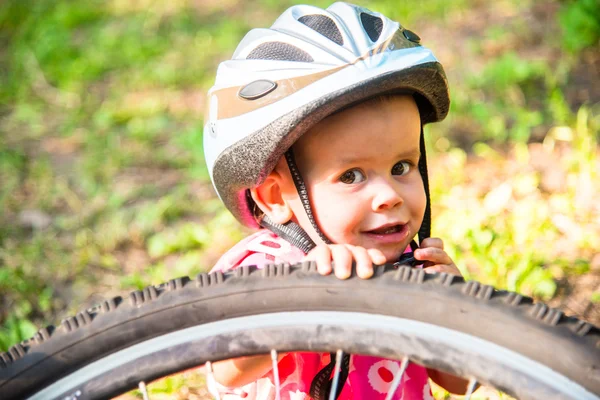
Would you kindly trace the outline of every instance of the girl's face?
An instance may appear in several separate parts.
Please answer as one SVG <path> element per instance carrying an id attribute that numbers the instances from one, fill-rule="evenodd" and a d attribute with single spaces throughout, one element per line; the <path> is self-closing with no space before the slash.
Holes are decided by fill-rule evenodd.
<path id="1" fill-rule="evenodd" d="M 294 153 L 309 194 L 312 210 L 319 227 L 328 238 L 335 243 L 354 245 L 382 250 L 388 261 L 395 261 L 418 232 L 424 216 L 426 199 L 422 178 L 417 167 L 420 154 L 420 119 L 418 109 L 411 96 L 399 96 L 381 101 L 374 101 L 350 108 L 327 118 L 315 126 L 294 145 Z M 293 202 L 292 209 L 297 221 L 316 242 L 320 242 L 311 226 L 299 202 Z"/>

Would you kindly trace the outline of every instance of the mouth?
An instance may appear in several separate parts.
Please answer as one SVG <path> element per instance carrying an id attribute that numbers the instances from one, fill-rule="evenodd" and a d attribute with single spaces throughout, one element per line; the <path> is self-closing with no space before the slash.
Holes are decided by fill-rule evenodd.
<path id="1" fill-rule="evenodd" d="M 363 234 L 376 246 L 387 246 L 391 245 L 395 246 L 408 238 L 410 233 L 410 226 L 406 223 L 393 223 L 391 224 L 387 224 L 368 231 L 364 231 Z"/>
<path id="2" fill-rule="evenodd" d="M 399 224 L 388 224 L 384 225 L 372 230 L 366 231 L 364 232 L 368 234 L 381 235 L 386 235 L 398 233 L 402 232 L 405 228 L 407 224 L 403 224 L 397 223 Z"/>

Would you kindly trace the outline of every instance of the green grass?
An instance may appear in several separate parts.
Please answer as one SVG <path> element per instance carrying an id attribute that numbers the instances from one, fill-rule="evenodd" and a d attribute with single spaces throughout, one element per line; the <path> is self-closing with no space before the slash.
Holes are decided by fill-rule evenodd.
<path id="1" fill-rule="evenodd" d="M 292 1 L 261 0 L 256 2 L 130 1 L 123 0 L 74 2 L 54 0 L 5 1 L 0 6 L 0 80 L 0 293 L 0 351 L 32 335 L 36 326 L 57 322 L 62 318 L 105 297 L 209 269 L 226 249 L 248 233 L 231 218 L 214 195 L 203 160 L 202 133 L 204 94 L 213 81 L 217 63 L 231 55 L 237 43 L 250 28 L 268 26 Z M 478 0 L 405 2 L 374 0 L 359 3 L 389 15 L 420 34 L 443 56 L 451 86 L 452 103 L 450 117 L 443 123 L 428 128 L 435 235 L 445 239 L 446 248 L 467 277 L 548 300 L 556 295 L 558 278 L 577 277 L 590 272 L 590 259 L 600 246 L 599 213 L 594 201 L 600 192 L 598 170 L 598 104 L 577 100 L 571 93 L 583 62 L 598 53 L 599 30 L 593 1 L 547 2 L 558 10 L 549 23 L 532 18 L 535 2 L 497 1 L 489 23 L 474 24 L 486 11 L 486 4 Z M 559 189 L 547 188 L 545 171 L 530 163 L 540 147 L 556 162 L 555 168 L 565 184 Z M 443 52 L 449 41 L 459 44 L 460 57 Z M 182 387 L 180 381 L 169 381 L 166 392 Z M 322 8 L 330 2 L 307 1 Z M 590 293 L 590 301 L 599 302 L 597 293 Z"/>

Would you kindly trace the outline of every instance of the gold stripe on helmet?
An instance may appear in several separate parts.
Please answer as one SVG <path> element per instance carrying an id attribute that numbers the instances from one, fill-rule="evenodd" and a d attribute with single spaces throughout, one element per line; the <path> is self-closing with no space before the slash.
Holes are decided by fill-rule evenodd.
<path id="1" fill-rule="evenodd" d="M 218 105 L 217 116 L 217 120 L 236 117 L 251 112 L 280 100 L 317 81 L 323 78 L 375 55 L 383 53 L 385 51 L 393 51 L 401 49 L 416 47 L 421 46 L 409 40 L 404 36 L 402 27 L 391 35 L 379 45 L 365 54 L 356 58 L 353 62 L 324 71 L 316 73 L 274 81 L 277 85 L 276 89 L 267 95 L 258 99 L 252 100 L 248 100 L 239 96 L 240 90 L 248 84 L 220 89 L 209 94 L 211 97 L 216 95 Z M 210 105 L 211 102 L 209 98 L 206 102 L 205 121 L 209 119 Z"/>

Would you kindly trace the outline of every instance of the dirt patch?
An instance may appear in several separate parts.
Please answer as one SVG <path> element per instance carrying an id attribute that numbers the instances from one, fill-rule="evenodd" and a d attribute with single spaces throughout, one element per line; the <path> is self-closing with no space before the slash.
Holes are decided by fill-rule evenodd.
<path id="1" fill-rule="evenodd" d="M 597 326 L 600 326 L 600 303 L 593 296 L 600 297 L 600 253 L 597 253 L 592 259 L 590 265 L 590 272 L 583 275 L 570 275 L 558 280 L 558 289 L 556 297 L 548 303 L 551 306 L 560 309 L 569 315 L 573 315 L 583 319 Z"/>

